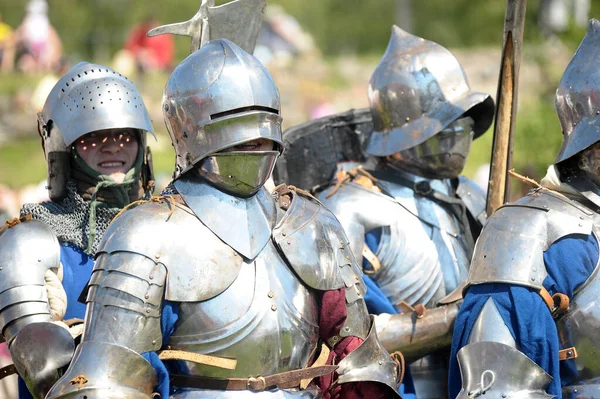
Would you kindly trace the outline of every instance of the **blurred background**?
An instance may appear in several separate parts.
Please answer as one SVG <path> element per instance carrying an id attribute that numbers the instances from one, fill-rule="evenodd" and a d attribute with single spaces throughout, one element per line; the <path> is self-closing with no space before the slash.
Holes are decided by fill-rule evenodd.
<path id="1" fill-rule="evenodd" d="M 188 20 L 196 11 L 201 0 L 0 0 L 0 220 L 16 216 L 22 203 L 46 200 L 46 166 L 37 131 L 36 114 L 42 107 L 47 95 L 62 73 L 77 62 L 84 60 L 112 66 L 136 83 L 153 120 L 158 140 L 150 140 L 159 191 L 169 180 L 174 166 L 174 154 L 162 120 L 160 101 L 163 87 L 172 68 L 188 55 L 189 38 L 167 36 L 148 41 L 144 32 L 157 25 Z M 368 106 L 367 87 L 371 74 L 387 46 L 392 24 L 449 48 L 457 57 L 466 70 L 472 89 L 496 95 L 505 8 L 505 0 L 270 0 L 256 53 L 272 73 L 281 93 L 284 128 L 329 114 Z M 529 0 L 521 69 L 517 129 L 514 146 L 514 166 L 518 172 L 539 180 L 556 155 L 561 142 L 561 133 L 554 107 L 554 92 L 563 71 L 586 31 L 588 18 L 600 15 L 600 0 Z M 465 170 L 466 175 L 486 186 L 492 138 L 491 130 L 475 142 Z M 14 377 L 0 382 L 0 398 L 15 398 Z M 513 180 L 512 195 L 515 199 L 525 193 L 528 188 Z M 5 347 L 0 346 L 0 367 L 11 361 Z"/>
<path id="2" fill-rule="evenodd" d="M 35 113 L 43 106 L 46 96 L 60 75 L 77 62 L 85 60 L 112 66 L 136 83 L 154 122 L 158 140 L 151 143 L 159 186 L 167 183 L 173 170 L 174 156 L 162 119 L 160 104 L 162 89 L 172 68 L 188 55 L 189 38 L 165 36 L 151 42 L 143 35 L 152 26 L 187 20 L 197 11 L 200 0 L 156 1 L 134 0 L 0 0 L 0 211 L 9 216 L 17 214 L 21 203 L 39 201 L 45 197 L 45 162 L 37 133 Z M 496 95 L 505 6 L 505 1 L 473 0 L 270 0 L 256 53 L 272 73 L 281 91 L 284 128 L 332 113 L 368 106 L 367 89 L 370 76 L 387 46 L 392 24 L 447 47 L 456 55 L 466 71 L 473 89 Z M 600 15 L 600 0 L 529 0 L 521 71 L 514 167 L 523 174 L 539 180 L 560 147 L 561 134 L 553 103 L 554 92 L 564 69 L 586 31 L 589 17 Z M 492 137 L 491 130 L 474 143 L 465 174 L 485 184 Z M 527 189 L 514 182 L 513 195 L 517 196 Z"/>

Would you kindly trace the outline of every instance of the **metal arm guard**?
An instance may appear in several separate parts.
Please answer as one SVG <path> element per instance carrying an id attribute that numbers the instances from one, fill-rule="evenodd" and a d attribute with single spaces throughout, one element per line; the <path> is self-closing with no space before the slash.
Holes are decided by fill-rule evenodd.
<path id="1" fill-rule="evenodd" d="M 16 225 L 6 230 L 0 237 L 0 331 L 10 345 L 21 329 L 26 325 L 37 322 L 52 322 L 48 301 L 44 277 L 47 270 L 54 268 L 58 269 L 60 265 L 60 247 L 57 239 L 50 229 L 42 222 L 31 220 Z"/>
<path id="2" fill-rule="evenodd" d="M 59 379 L 63 367 L 69 364 L 75 349 L 73 338 L 67 330 L 52 323 L 45 284 L 44 276 L 49 269 L 58 269 L 60 265 L 60 247 L 57 239 L 51 230 L 42 222 L 31 220 L 16 224 L 0 236 L 0 328 L 9 346 L 10 352 L 19 375 L 23 378 L 29 390 L 35 398 L 43 398 L 52 385 Z"/>
<path id="3" fill-rule="evenodd" d="M 387 352 L 381 345 L 377 338 L 377 334 L 374 327 L 373 317 L 371 315 L 370 320 L 371 324 L 368 336 L 360 346 L 339 362 L 337 372 L 339 377 L 337 381 L 338 384 L 369 381 L 383 384 L 391 388 L 395 396 L 399 397 L 397 390 L 399 386 L 399 374 L 404 371 L 399 369 L 399 365 L 391 358 Z"/>
<path id="4" fill-rule="evenodd" d="M 572 234 L 582 234 L 589 235 L 592 231 L 594 212 L 561 195 L 545 189 L 538 189 L 512 204 L 504 205 L 489 219 L 476 244 L 470 270 L 468 281 L 465 290 L 472 285 L 499 282 L 520 285 L 540 289 L 547 274 L 542 254 L 553 243 L 562 237 Z"/>
<path id="5" fill-rule="evenodd" d="M 382 315 L 377 317 L 385 318 L 383 325 L 378 325 L 378 332 L 379 340 L 384 348 L 390 352 L 401 351 L 408 364 L 439 349 L 451 346 L 454 323 L 461 303 L 453 303 L 428 310 L 422 318 L 418 318 L 415 312 L 390 315 Z"/>
<path id="6" fill-rule="evenodd" d="M 285 215 L 273 231 L 273 238 L 293 269 L 302 281 L 311 288 L 322 291 L 335 290 L 345 287 L 347 311 L 347 318 L 338 336 L 332 337 L 328 343 L 332 347 L 344 337 L 354 336 L 366 339 L 370 326 L 364 298 L 366 288 L 362 280 L 362 273 L 350 249 L 350 245 L 342 227 L 334 215 L 317 200 L 293 190 L 293 199 Z"/>
<path id="7" fill-rule="evenodd" d="M 523 398 L 540 399 L 553 398 L 544 391 L 553 379 L 541 368 L 521 352 L 516 349 L 504 344 L 496 342 L 478 342 L 467 345 L 460 350 L 457 355 L 462 378 L 462 388 L 456 399 L 474 398 L 484 394 L 486 398 L 498 399 L 503 398 Z"/>
<path id="8" fill-rule="evenodd" d="M 138 354 L 124 347 L 95 341 L 88 341 L 78 345 L 72 364 L 64 375 L 49 392 L 45 399 L 148 399 L 152 397 L 153 388 L 157 383 L 157 377 L 156 373 L 150 364 Z"/>

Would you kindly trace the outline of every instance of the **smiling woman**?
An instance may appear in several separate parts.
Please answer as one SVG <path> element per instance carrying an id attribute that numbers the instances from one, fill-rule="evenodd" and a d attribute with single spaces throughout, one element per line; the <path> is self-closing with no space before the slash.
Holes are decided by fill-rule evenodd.
<path id="1" fill-rule="evenodd" d="M 139 143 L 136 135 L 133 129 L 109 129 L 90 133 L 80 138 L 75 144 L 75 151 L 87 165 L 96 171 L 101 174 L 110 176 L 117 183 L 123 183 L 126 174 L 133 166 L 138 154 Z"/>
<path id="2" fill-rule="evenodd" d="M 115 215 L 131 202 L 150 196 L 153 186 L 152 174 L 145 134 L 153 131 L 148 113 L 137 89 L 131 81 L 117 72 L 104 66 L 82 62 L 76 65 L 59 80 L 50 93 L 42 111 L 38 115 L 38 124 L 48 169 L 48 185 L 50 201 L 39 204 L 25 204 L 21 210 L 21 219 L 12 221 L 0 229 L 0 262 L 8 273 L 0 281 L 0 329 L 8 344 L 20 379 L 19 398 L 42 398 L 68 365 L 73 354 L 75 340 L 83 327 L 69 328 L 62 320 L 83 319 L 86 306 L 77 300 L 89 280 L 94 266 L 94 256 L 108 226 Z M 48 298 L 48 303 L 40 302 L 39 298 Z"/>

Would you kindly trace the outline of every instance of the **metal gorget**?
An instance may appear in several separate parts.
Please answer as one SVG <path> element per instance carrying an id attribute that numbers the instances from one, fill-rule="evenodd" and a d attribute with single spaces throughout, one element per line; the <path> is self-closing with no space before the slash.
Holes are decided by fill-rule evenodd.
<path id="1" fill-rule="evenodd" d="M 265 246 L 270 239 L 272 230 L 276 221 L 276 204 L 265 188 L 261 188 L 256 194 L 248 198 L 240 198 L 223 192 L 212 186 L 199 177 L 194 176 L 189 173 L 177 180 L 173 184 L 188 206 L 202 222 L 206 226 L 217 236 L 228 245 L 247 259 L 254 259 Z"/>

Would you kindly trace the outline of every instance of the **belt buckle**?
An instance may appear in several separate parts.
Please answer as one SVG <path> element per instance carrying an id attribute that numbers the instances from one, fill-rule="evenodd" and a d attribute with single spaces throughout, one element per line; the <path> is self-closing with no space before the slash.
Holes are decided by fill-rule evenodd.
<path id="1" fill-rule="evenodd" d="M 432 191 L 430 184 L 427 181 L 423 180 L 415 183 L 413 188 L 416 193 L 420 195 L 427 195 L 431 193 Z"/>
<path id="2" fill-rule="evenodd" d="M 261 376 L 259 376 L 255 378 L 253 377 L 249 377 L 247 383 L 247 388 L 249 391 L 258 392 L 263 391 L 266 389 L 267 385 L 265 378 Z M 255 383 L 258 382 L 262 383 L 262 387 L 258 388 L 253 388 L 250 383 Z"/>

